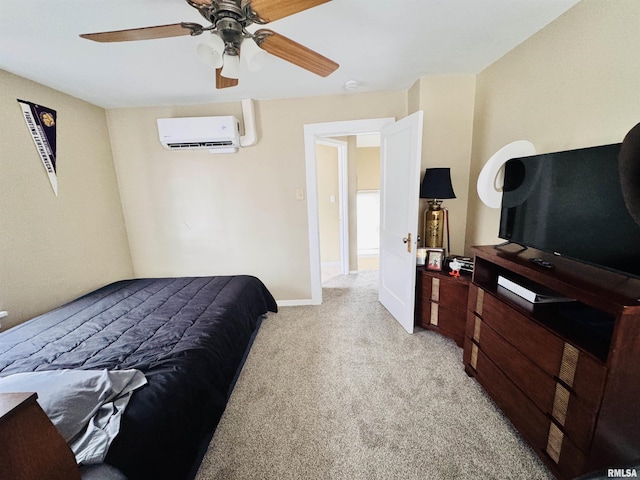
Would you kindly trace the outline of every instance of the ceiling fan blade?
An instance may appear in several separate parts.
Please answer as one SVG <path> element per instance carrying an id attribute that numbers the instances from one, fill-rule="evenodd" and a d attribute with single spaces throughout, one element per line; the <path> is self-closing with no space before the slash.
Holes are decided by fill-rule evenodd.
<path id="1" fill-rule="evenodd" d="M 332 0 L 242 0 L 242 6 L 243 8 L 250 4 L 251 11 L 255 14 L 265 23 L 271 22 L 328 2 Z"/>
<path id="2" fill-rule="evenodd" d="M 216 68 L 216 88 L 220 89 L 225 88 L 236 86 L 238 85 L 238 79 L 235 79 L 224 77 L 221 74 L 222 68 Z"/>
<path id="3" fill-rule="evenodd" d="M 339 66 L 339 64 L 300 44 L 284 36 L 270 30 L 264 29 L 256 31 L 255 35 L 258 39 L 260 48 L 274 55 L 320 76 L 325 77 L 335 71 Z"/>
<path id="4" fill-rule="evenodd" d="M 196 31 L 203 29 L 201 25 L 190 23 L 179 23 L 173 24 L 157 26 L 96 33 L 85 34 L 81 34 L 80 37 L 98 42 L 118 42 L 144 40 L 189 35 Z"/>

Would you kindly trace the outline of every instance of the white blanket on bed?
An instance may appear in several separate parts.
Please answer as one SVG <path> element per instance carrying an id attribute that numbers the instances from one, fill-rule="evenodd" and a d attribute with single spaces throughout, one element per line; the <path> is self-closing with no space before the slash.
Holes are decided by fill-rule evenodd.
<path id="1" fill-rule="evenodd" d="M 145 385 L 147 381 L 142 372 L 135 370 L 118 370 L 110 371 L 106 370 L 65 370 L 43 371 L 13 374 L 0 379 L 0 393 L 19 392 L 38 392 L 38 402 L 74 452 L 78 464 L 90 464 L 102 462 L 111 443 L 119 431 L 121 418 L 133 391 Z"/>

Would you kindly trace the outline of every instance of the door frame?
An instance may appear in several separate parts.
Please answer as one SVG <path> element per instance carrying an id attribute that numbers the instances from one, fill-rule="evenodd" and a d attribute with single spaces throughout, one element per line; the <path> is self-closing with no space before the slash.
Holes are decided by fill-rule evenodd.
<path id="1" fill-rule="evenodd" d="M 331 147 L 337 149 L 338 177 L 338 188 L 339 228 L 340 262 L 341 274 L 345 274 L 349 273 L 349 219 L 348 196 L 348 144 L 347 142 L 331 138 L 318 138 L 315 143 Z"/>
<path id="2" fill-rule="evenodd" d="M 308 218 L 310 271 L 311 299 L 311 304 L 322 304 L 321 272 L 318 209 L 317 173 L 317 162 L 315 149 L 316 141 L 321 138 L 326 137 L 346 136 L 369 133 L 379 133 L 386 126 L 395 123 L 395 117 L 380 118 L 307 124 L 304 125 L 305 160 L 306 172 L 307 204 Z"/>

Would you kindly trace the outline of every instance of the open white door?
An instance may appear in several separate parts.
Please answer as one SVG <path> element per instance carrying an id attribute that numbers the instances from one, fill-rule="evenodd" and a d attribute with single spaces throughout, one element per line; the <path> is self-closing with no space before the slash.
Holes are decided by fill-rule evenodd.
<path id="1" fill-rule="evenodd" d="M 383 129 L 381 139 L 381 211 L 380 234 L 380 272 L 379 301 L 398 321 L 408 333 L 413 333 L 414 316 L 417 236 L 419 201 L 419 189 L 423 120 L 423 112 L 419 111 Z"/>

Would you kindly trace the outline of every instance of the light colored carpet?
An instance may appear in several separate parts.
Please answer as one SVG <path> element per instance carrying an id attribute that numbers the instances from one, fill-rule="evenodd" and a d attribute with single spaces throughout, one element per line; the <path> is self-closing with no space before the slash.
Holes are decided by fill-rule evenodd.
<path id="1" fill-rule="evenodd" d="M 368 271 L 337 277 L 323 286 L 323 304 L 319 306 L 284 307 L 264 320 L 229 403 L 199 470 L 196 480 L 303 479 L 403 479 L 553 479 L 552 475 L 523 441 L 477 383 L 463 372 L 462 351 L 452 341 L 432 332 L 421 330 L 408 335 L 377 301 L 377 271 Z"/>

